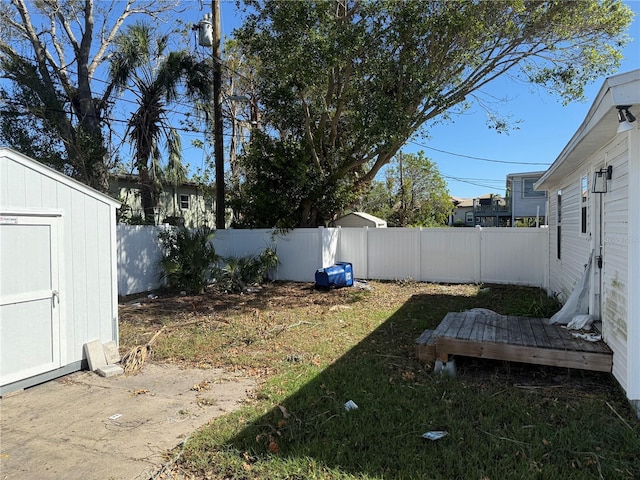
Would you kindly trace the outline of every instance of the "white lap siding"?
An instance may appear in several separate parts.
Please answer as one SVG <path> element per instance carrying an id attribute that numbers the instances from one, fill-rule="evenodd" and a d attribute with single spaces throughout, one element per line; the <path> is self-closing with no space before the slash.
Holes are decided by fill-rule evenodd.
<path id="1" fill-rule="evenodd" d="M 608 145 L 598 155 L 601 160 L 606 159 L 613 169 L 612 178 L 609 182 L 607 193 L 603 194 L 603 220 L 604 230 L 603 241 L 602 298 L 603 337 L 614 353 L 613 374 L 625 390 L 627 389 L 627 341 L 628 331 L 627 320 L 628 316 L 627 303 L 629 293 L 627 284 L 629 256 L 628 215 L 628 155 L 627 140 L 626 136 Z"/>

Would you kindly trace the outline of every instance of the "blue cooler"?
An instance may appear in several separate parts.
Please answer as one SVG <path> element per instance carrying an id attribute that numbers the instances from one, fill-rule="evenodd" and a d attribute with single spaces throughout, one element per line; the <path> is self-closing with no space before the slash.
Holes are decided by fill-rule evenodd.
<path id="1" fill-rule="evenodd" d="M 337 262 L 335 265 L 317 270 L 315 274 L 316 287 L 323 288 L 329 288 L 333 287 L 338 288 L 348 286 L 353 286 L 353 273 L 352 264 L 347 262 Z"/>

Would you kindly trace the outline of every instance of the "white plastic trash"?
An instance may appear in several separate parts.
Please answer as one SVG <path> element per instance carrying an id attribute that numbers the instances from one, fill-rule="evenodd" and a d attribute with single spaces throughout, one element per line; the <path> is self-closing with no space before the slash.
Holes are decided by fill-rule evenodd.
<path id="1" fill-rule="evenodd" d="M 351 400 L 348 400 L 344 405 L 345 410 L 348 411 L 354 410 L 359 408 L 358 407 L 357 404 Z"/>
<path id="2" fill-rule="evenodd" d="M 444 431 L 430 431 L 423 434 L 422 433 L 422 438 L 428 439 L 433 441 L 441 439 L 447 436 L 448 436 L 448 432 Z"/>

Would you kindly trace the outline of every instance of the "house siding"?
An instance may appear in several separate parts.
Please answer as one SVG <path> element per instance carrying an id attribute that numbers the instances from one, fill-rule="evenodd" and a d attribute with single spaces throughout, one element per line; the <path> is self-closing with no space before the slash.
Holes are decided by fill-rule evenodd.
<path id="1" fill-rule="evenodd" d="M 511 179 L 511 186 L 512 190 L 511 195 L 512 216 L 515 218 L 526 217 L 535 217 L 536 215 L 545 216 L 546 214 L 546 196 L 534 197 L 525 197 L 524 194 L 523 182 L 525 178 L 538 180 L 541 175 L 530 175 L 518 176 L 514 175 Z"/>
<path id="2" fill-rule="evenodd" d="M 175 188 L 168 185 L 160 194 L 157 209 L 156 224 L 161 224 L 169 217 L 183 218 L 185 226 L 193 228 L 205 225 L 215 226 L 215 209 L 212 197 L 202 189 L 187 185 L 182 185 Z M 119 199 L 131 209 L 133 215 L 144 215 L 143 209 L 138 185 L 128 180 L 114 179 L 110 187 L 110 191 L 113 196 Z M 181 208 L 180 201 L 180 195 L 187 195 L 189 199 L 189 208 L 185 209 Z"/>
<path id="3" fill-rule="evenodd" d="M 591 302 L 590 312 L 600 316 L 603 324 L 603 337 L 614 352 L 613 374 L 623 388 L 627 389 L 627 306 L 628 290 L 627 286 L 628 266 L 628 166 L 627 137 L 615 139 L 586 160 L 561 184 L 556 185 L 550 192 L 550 292 L 557 295 L 562 302 L 566 300 L 581 277 L 592 250 L 598 255 L 600 220 L 597 214 L 602 196 L 602 218 L 603 266 L 600 272 L 595 262 L 592 269 Z M 606 165 L 613 166 L 613 178 L 607 182 L 608 191 L 602 194 L 591 192 L 594 172 Z M 585 174 L 588 178 L 589 188 L 587 234 L 581 233 L 581 179 Z M 562 227 L 561 260 L 556 259 L 557 219 L 557 192 L 562 189 Z M 597 298 L 599 275 L 602 275 L 602 305 L 596 305 Z"/>
<path id="4" fill-rule="evenodd" d="M 576 173 L 563 184 L 557 185 L 551 190 L 552 196 L 552 214 L 550 224 L 550 248 L 552 252 L 550 264 L 550 285 L 551 293 L 564 303 L 582 276 L 584 268 L 588 261 L 591 248 L 590 247 L 589 236 L 580 234 L 580 179 L 582 175 L 581 171 Z M 556 251 L 557 217 L 557 201 L 556 192 L 562 189 L 561 259 L 557 259 Z"/>
<path id="5" fill-rule="evenodd" d="M 594 161 L 599 163 L 595 166 L 603 166 L 605 161 L 613 167 L 612 178 L 609 182 L 607 193 L 602 194 L 603 210 L 603 236 L 602 303 L 603 337 L 615 353 L 614 357 L 613 374 L 623 387 L 627 390 L 627 351 L 628 343 L 627 308 L 628 288 L 627 284 L 628 266 L 628 149 L 626 136 L 611 143 L 595 155 Z"/>

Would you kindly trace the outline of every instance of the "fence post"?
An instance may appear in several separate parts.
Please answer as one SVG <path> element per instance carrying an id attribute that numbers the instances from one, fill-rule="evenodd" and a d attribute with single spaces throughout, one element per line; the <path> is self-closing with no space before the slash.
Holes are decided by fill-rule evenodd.
<path id="1" fill-rule="evenodd" d="M 423 234 L 422 236 L 423 227 L 420 227 L 415 230 L 417 230 L 416 234 L 418 237 L 416 244 L 416 251 L 413 257 L 417 260 L 416 263 L 416 272 L 415 281 L 422 281 L 422 270 L 421 245 Z"/>
<path id="2" fill-rule="evenodd" d="M 544 272 L 543 287 L 549 295 L 550 283 L 550 270 L 551 266 L 550 249 L 550 230 L 548 226 L 539 229 L 543 234 L 543 240 L 544 246 L 543 250 L 544 266 Z"/>
<path id="3" fill-rule="evenodd" d="M 365 279 L 368 280 L 369 278 L 369 258 L 368 237 L 368 233 L 369 227 L 367 226 L 363 226 L 362 244 L 364 255 L 363 255 L 365 266 L 364 264 L 363 270 L 365 273 Z"/>
<path id="4" fill-rule="evenodd" d="M 318 226 L 319 243 L 320 247 L 319 256 L 319 261 L 320 259 L 319 266 L 321 268 L 325 268 L 323 267 L 328 266 L 325 262 L 325 248 L 324 227 L 322 226 Z"/>
<path id="5" fill-rule="evenodd" d="M 482 226 L 475 226 L 478 235 L 477 246 L 477 254 L 476 256 L 477 260 L 475 263 L 475 274 L 476 278 L 475 283 L 483 283 L 482 274 L 482 264 L 483 250 L 484 246 L 483 243 Z"/>

